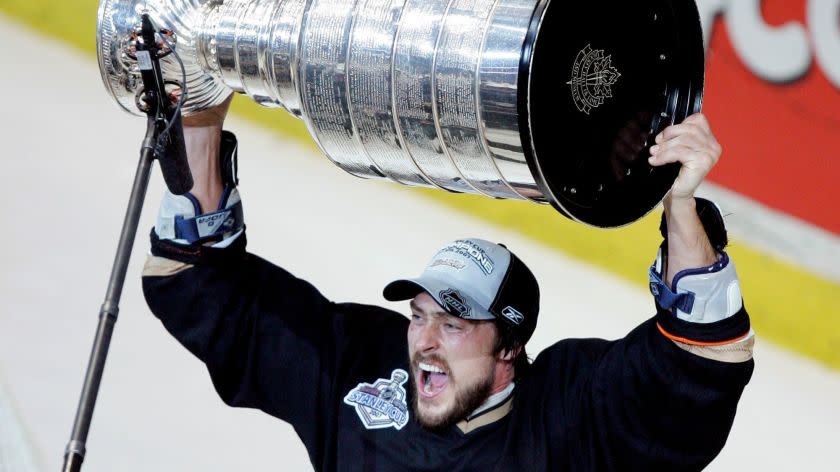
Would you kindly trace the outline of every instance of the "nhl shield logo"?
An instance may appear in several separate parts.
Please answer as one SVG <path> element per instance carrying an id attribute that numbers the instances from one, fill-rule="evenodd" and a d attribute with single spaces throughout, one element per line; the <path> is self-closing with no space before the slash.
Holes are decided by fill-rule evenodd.
<path id="1" fill-rule="evenodd" d="M 408 379 L 408 373 L 401 369 L 394 369 L 390 379 L 377 379 L 373 384 L 361 383 L 355 388 L 349 391 L 344 399 L 344 403 L 355 408 L 357 414 L 367 429 L 379 429 L 393 427 L 397 430 L 401 429 L 407 424 L 409 417 L 408 407 L 406 401 L 406 389 L 402 386 Z"/>
<path id="2" fill-rule="evenodd" d="M 451 289 L 447 289 L 440 292 L 439 295 L 441 301 L 445 308 L 449 308 L 450 312 L 462 318 L 469 319 L 471 316 L 471 308 L 467 303 L 465 299 L 457 290 Z"/>
<path id="3" fill-rule="evenodd" d="M 579 111 L 590 114 L 591 110 L 603 104 L 605 99 L 612 97 L 612 87 L 621 75 L 611 63 L 611 55 L 605 55 L 604 50 L 594 50 L 588 45 L 577 54 L 573 68 L 571 80 L 567 84 L 571 86 L 572 98 Z"/>

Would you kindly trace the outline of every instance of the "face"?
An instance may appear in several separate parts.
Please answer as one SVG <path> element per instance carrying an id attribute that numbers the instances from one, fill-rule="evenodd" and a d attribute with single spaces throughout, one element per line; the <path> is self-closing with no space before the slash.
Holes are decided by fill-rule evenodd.
<path id="1" fill-rule="evenodd" d="M 463 419 L 485 401 L 494 389 L 498 360 L 493 351 L 496 333 L 496 328 L 491 321 L 468 321 L 449 314 L 427 293 L 423 292 L 411 301 L 412 316 L 408 331 L 408 342 L 412 373 L 412 387 L 414 391 L 414 412 L 417 419 L 424 427 L 435 430 L 446 429 Z"/>

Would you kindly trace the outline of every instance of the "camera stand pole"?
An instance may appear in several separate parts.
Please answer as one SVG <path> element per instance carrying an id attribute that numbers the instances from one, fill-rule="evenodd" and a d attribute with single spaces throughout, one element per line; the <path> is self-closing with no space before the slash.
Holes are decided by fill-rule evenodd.
<path id="1" fill-rule="evenodd" d="M 105 298 L 99 313 L 99 320 L 70 439 L 65 450 L 63 472 L 79 472 L 86 452 L 85 446 L 114 326 L 118 317 L 119 305 L 128 266 L 149 181 L 152 162 L 156 157 L 160 160 L 162 172 L 168 187 L 173 193 L 182 194 L 190 189 L 193 183 L 187 162 L 181 125 L 180 108 L 184 101 L 186 92 L 181 83 L 182 95 L 177 107 L 173 107 L 163 79 L 159 59 L 172 51 L 171 46 L 166 50 L 166 39 L 158 41 L 157 34 L 148 14 L 144 12 L 141 16 L 142 21 L 132 37 L 136 56 L 144 85 L 143 93 L 138 96 L 138 104 L 148 115 L 146 132 L 141 148 L 140 157 L 122 228 Z"/>
<path id="2" fill-rule="evenodd" d="M 150 116 L 132 189 L 122 228 L 105 298 L 99 313 L 99 320 L 70 440 L 65 451 L 63 472 L 78 472 L 84 459 L 86 441 L 114 326 L 118 317 L 120 299 L 146 193 L 150 176 L 151 166 L 154 156 L 154 147 L 157 135 L 157 127 L 154 118 Z"/>

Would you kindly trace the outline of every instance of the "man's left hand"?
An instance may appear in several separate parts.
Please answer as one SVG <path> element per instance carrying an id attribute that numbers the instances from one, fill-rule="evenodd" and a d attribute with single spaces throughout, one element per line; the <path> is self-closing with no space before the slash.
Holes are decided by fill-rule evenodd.
<path id="1" fill-rule="evenodd" d="M 721 147 L 713 135 L 710 128 L 708 121 L 704 115 L 697 113 L 686 118 L 681 124 L 669 126 L 656 136 L 655 140 L 657 144 L 651 147 L 651 156 L 648 162 L 655 167 L 680 161 L 681 167 L 678 176 L 671 189 L 670 200 L 684 200 L 693 199 L 695 191 L 704 178 L 719 159 L 721 154 Z"/>

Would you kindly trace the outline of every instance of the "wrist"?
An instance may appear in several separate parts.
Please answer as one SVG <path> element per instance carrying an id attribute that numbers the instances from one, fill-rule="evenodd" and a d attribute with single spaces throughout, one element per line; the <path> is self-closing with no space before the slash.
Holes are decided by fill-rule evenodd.
<path id="1" fill-rule="evenodd" d="M 224 189 L 219 162 L 219 157 L 221 145 L 221 124 L 209 126 L 188 126 L 184 128 L 184 135 L 189 165 L 194 181 L 194 186 L 190 191 L 200 203 L 202 213 L 211 212 L 217 209 L 218 203 Z"/>
<path id="2" fill-rule="evenodd" d="M 666 217 L 670 217 L 671 214 L 677 215 L 678 214 L 692 214 L 696 213 L 697 205 L 696 199 L 692 196 L 688 197 L 674 196 L 673 194 L 669 193 L 663 201 L 663 206 L 665 211 Z"/>
<path id="3" fill-rule="evenodd" d="M 692 204 L 698 217 L 699 217 L 705 232 L 713 247 L 719 250 L 723 250 L 728 244 L 728 239 L 722 211 L 715 203 L 701 197 L 696 197 L 693 203 L 688 203 L 689 208 Z M 689 216 L 687 215 L 682 215 L 681 207 L 678 203 L 675 210 L 668 202 L 665 202 L 665 211 L 663 212 L 659 229 L 662 237 L 667 243 L 670 230 L 669 221 L 672 218 L 668 215 L 681 216 Z"/>

